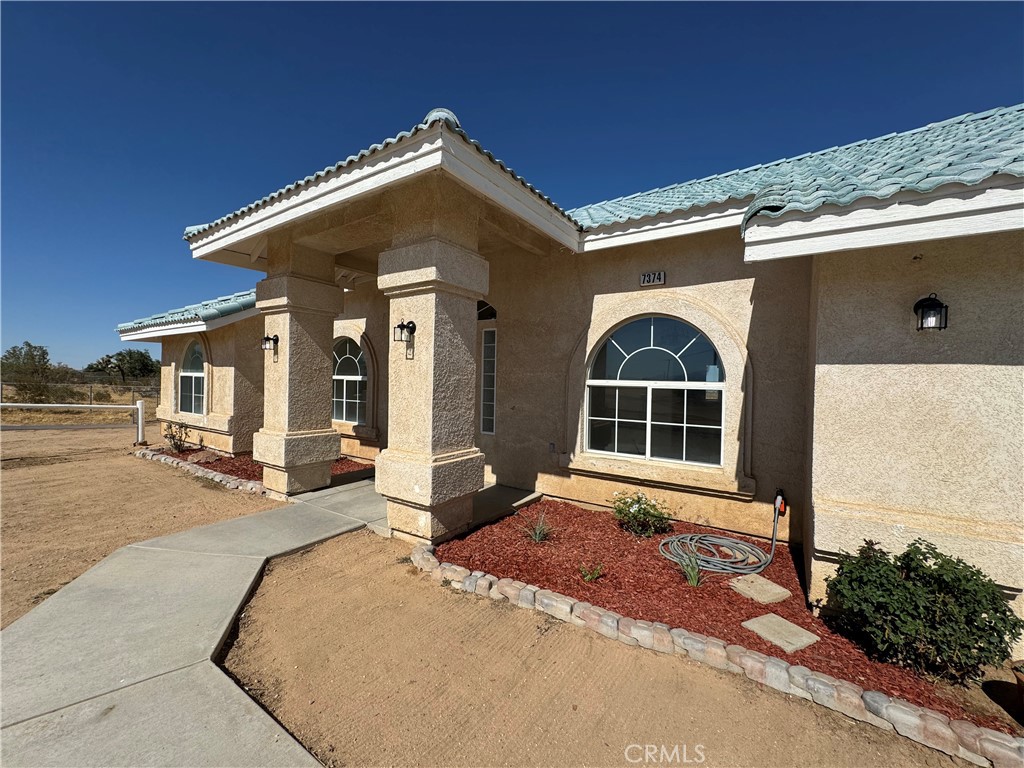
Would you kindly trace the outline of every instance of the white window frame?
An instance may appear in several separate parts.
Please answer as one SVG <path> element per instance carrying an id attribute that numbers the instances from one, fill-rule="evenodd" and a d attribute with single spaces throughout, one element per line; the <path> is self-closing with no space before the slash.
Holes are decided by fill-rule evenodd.
<path id="1" fill-rule="evenodd" d="M 496 405 L 497 355 L 497 328 L 484 328 L 481 334 L 481 366 L 480 389 L 480 430 L 482 434 L 494 435 L 496 430 L 496 416 L 497 412 Z M 486 353 L 488 333 L 493 337 L 493 358 L 489 358 L 494 361 L 494 385 L 489 388 L 485 386 L 485 369 L 487 360 Z M 484 405 L 487 401 L 487 395 L 490 391 L 490 403 L 492 405 L 491 430 L 486 430 L 485 425 Z"/>
<path id="2" fill-rule="evenodd" d="M 198 341 L 193 341 L 186 347 L 185 354 L 178 377 L 177 412 L 201 416 L 205 414 L 207 403 L 207 389 L 205 385 L 206 354 L 202 346 Z M 191 355 L 193 347 L 197 349 L 202 360 L 201 371 L 186 371 L 185 368 Z M 183 391 L 182 382 L 187 376 L 191 381 L 191 407 L 188 411 L 182 407 Z M 199 396 L 201 403 L 200 409 L 196 410 L 196 383 L 197 379 L 201 383 L 202 392 Z"/>
<path id="3" fill-rule="evenodd" d="M 343 336 L 336 339 L 332 348 L 334 363 L 332 370 L 332 389 L 331 393 L 332 413 L 332 421 L 361 426 L 366 424 L 366 412 L 368 405 L 368 386 L 364 386 L 363 411 L 363 420 L 358 420 L 358 406 L 356 405 L 356 419 L 342 418 L 335 418 L 335 404 L 341 402 L 343 418 L 349 416 L 349 406 L 350 398 L 348 397 L 349 387 L 353 385 L 358 393 L 358 382 L 368 383 L 368 375 L 339 375 L 335 373 L 340 362 L 351 354 L 339 359 L 337 352 L 337 345 L 344 340 L 348 340 L 359 349 L 359 356 L 353 359 L 358 366 L 361 359 L 363 371 L 367 369 L 362 346 L 352 338 L 347 336 Z M 334 385 L 335 381 L 341 381 L 343 389 L 341 401 L 334 397 Z M 358 400 L 352 399 L 354 405 Z"/>
<path id="4" fill-rule="evenodd" d="M 614 379 L 592 379 L 586 379 L 584 449 L 587 453 L 620 458 L 718 468 L 724 467 L 725 427 L 727 420 L 727 405 L 724 394 L 726 382 L 654 381 L 645 381 Z M 657 422 L 652 420 L 652 392 L 657 389 L 688 391 L 717 391 L 722 404 L 720 424 L 716 426 L 698 424 L 688 425 L 686 410 L 688 406 L 684 398 L 684 414 L 682 423 Z M 682 427 L 683 435 L 682 456 L 686 456 L 686 437 L 689 429 L 716 429 L 720 432 L 719 463 L 699 462 L 651 455 L 652 426 Z M 619 418 L 619 388 L 646 389 L 646 420 Z M 618 452 L 618 427 L 619 422 L 645 425 L 645 450 L 643 454 Z M 615 413 L 613 417 L 591 417 L 591 393 L 593 387 L 608 387 L 616 389 L 615 404 Z M 613 343 L 625 357 L 618 370 L 619 374 L 630 357 L 643 350 L 654 349 L 663 351 L 678 359 L 701 335 L 714 347 L 707 335 L 697 327 L 679 318 L 669 318 L 684 323 L 694 329 L 699 334 L 678 353 L 653 345 L 653 325 L 650 345 L 626 354 L 609 333 L 596 349 L 600 351 L 607 343 Z M 608 451 L 591 448 L 591 421 L 612 422 L 615 451 Z M 652 318 L 640 317 L 632 319 L 629 323 Z M 685 378 L 689 375 L 684 365 L 680 362 Z"/>

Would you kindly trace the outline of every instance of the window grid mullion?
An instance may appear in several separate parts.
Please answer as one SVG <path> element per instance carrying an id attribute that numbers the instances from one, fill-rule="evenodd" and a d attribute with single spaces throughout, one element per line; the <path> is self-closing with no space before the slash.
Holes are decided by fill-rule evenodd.
<path id="1" fill-rule="evenodd" d="M 687 456 L 686 449 L 688 427 L 686 426 L 688 419 L 688 396 L 684 395 L 683 400 L 683 430 L 682 428 L 683 436 L 682 457 L 685 462 Z"/>
<path id="2" fill-rule="evenodd" d="M 652 411 L 652 389 L 648 386 L 646 390 L 646 447 L 645 458 L 649 460 L 651 457 L 651 439 L 652 427 L 651 423 Z M 653 319 L 652 321 L 652 345 L 653 343 Z"/>
<path id="3" fill-rule="evenodd" d="M 619 389 L 615 388 L 615 406 L 613 426 L 613 444 L 614 452 L 618 454 L 618 434 L 619 430 L 618 428 L 619 422 L 618 418 L 619 414 L 619 408 L 618 404 L 619 400 Z"/>

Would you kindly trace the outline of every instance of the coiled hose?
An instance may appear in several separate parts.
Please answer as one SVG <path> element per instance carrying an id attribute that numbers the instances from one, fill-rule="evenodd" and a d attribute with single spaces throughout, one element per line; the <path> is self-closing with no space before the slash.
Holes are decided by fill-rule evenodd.
<path id="1" fill-rule="evenodd" d="M 780 489 L 776 496 L 771 550 L 768 554 L 755 545 L 730 537 L 713 534 L 686 534 L 669 537 L 660 542 L 659 549 L 664 557 L 681 565 L 685 562 L 695 558 L 700 569 L 705 571 L 732 574 L 758 574 L 773 561 L 776 546 L 779 515 L 785 508 L 785 500 Z"/>

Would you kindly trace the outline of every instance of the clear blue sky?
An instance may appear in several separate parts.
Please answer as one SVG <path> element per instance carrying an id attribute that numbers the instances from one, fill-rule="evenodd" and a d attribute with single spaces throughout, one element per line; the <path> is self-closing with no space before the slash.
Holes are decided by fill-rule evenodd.
<path id="1" fill-rule="evenodd" d="M 186 225 L 212 220 L 417 123 L 435 105 L 452 108 L 472 136 L 565 208 L 918 126 L 948 117 L 1024 101 L 1024 5 L 1019 3 L 711 4 L 186 4 L 5 4 L 0 5 L 2 73 L 2 348 L 27 340 L 50 347 L 51 359 L 79 366 L 123 347 L 114 331 L 116 323 L 253 286 L 259 273 L 192 260 L 180 234 Z"/>

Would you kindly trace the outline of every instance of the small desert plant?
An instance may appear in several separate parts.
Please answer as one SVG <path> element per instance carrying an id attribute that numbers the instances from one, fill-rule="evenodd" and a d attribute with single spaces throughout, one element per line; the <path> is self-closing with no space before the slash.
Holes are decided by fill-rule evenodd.
<path id="1" fill-rule="evenodd" d="M 903 553 L 894 556 L 867 540 L 855 556 L 841 553 L 836 575 L 827 579 L 828 606 L 838 612 L 829 620 L 836 630 L 861 645 L 874 658 L 959 682 L 979 676 L 984 665 L 997 665 L 1009 658 L 1011 646 L 1024 629 L 1024 621 L 1013 614 L 1000 588 L 977 567 L 939 552 L 932 543 L 919 539 L 911 543 Z"/>
<path id="2" fill-rule="evenodd" d="M 615 492 L 612 502 L 614 514 L 621 527 L 628 532 L 637 536 L 648 538 L 657 533 L 664 533 L 670 530 L 671 518 L 660 510 L 658 502 L 646 496 L 644 492 L 638 490 L 633 493 Z"/>
<path id="3" fill-rule="evenodd" d="M 106 390 L 99 390 L 94 393 L 93 398 L 94 402 L 101 403 L 107 402 L 111 402 L 112 396 L 110 392 Z"/>
<path id="4" fill-rule="evenodd" d="M 589 568 L 582 564 L 580 566 L 580 573 L 585 583 L 592 583 L 599 579 L 603 573 L 603 564 L 598 563 L 596 566 Z"/>
<path id="5" fill-rule="evenodd" d="M 190 431 L 186 424 L 179 422 L 166 423 L 164 435 L 173 452 L 179 453 L 186 449 L 189 445 Z"/>
<path id="6" fill-rule="evenodd" d="M 693 587 L 699 587 L 704 581 L 704 575 L 700 567 L 698 558 L 693 552 L 682 555 L 679 561 L 679 567 L 688 584 Z"/>
<path id="7" fill-rule="evenodd" d="M 540 543 L 549 539 L 552 532 L 552 527 L 546 523 L 543 512 L 541 512 L 536 519 L 531 522 L 529 521 L 522 527 L 529 539 L 536 543 Z"/>

